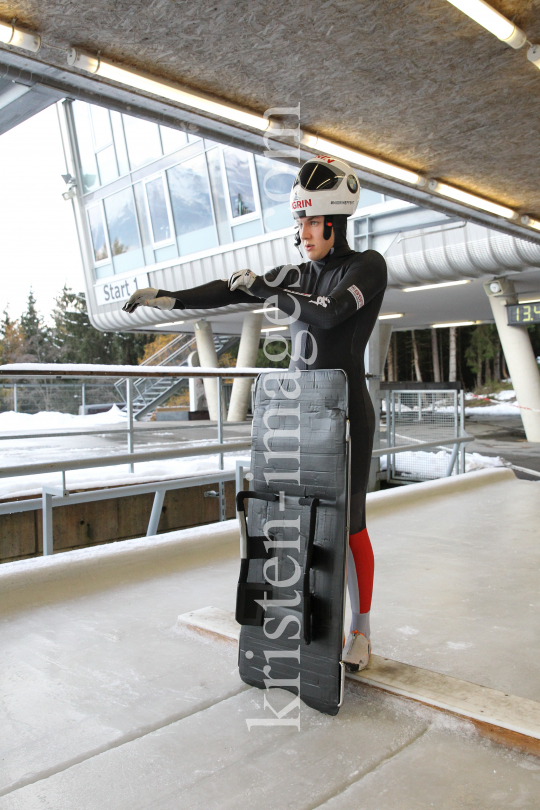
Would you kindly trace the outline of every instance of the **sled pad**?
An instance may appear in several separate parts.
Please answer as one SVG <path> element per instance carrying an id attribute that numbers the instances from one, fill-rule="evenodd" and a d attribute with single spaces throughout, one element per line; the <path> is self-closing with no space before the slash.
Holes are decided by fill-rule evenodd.
<path id="1" fill-rule="evenodd" d="M 241 626 L 238 664 L 242 680 L 260 688 L 281 687 L 298 695 L 308 706 L 335 716 L 342 701 L 344 670 L 341 661 L 342 653 L 349 523 L 349 443 L 347 378 L 342 370 L 290 371 L 276 370 L 260 375 L 256 382 L 251 454 L 252 489 L 236 494 L 241 538 L 241 562 L 235 618 Z"/>

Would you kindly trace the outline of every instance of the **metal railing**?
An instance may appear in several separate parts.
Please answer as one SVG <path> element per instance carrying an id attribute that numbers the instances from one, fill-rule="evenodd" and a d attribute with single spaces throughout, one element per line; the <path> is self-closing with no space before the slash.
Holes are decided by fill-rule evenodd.
<path id="1" fill-rule="evenodd" d="M 78 377 L 122 377 L 128 381 L 128 392 L 132 392 L 133 379 L 144 377 L 206 377 L 217 378 L 217 441 L 173 450 L 135 452 L 134 445 L 135 432 L 133 416 L 133 396 L 128 394 L 127 411 L 128 427 L 84 432 L 101 433 L 122 432 L 127 434 L 127 453 L 117 455 L 18 465 L 2 468 L 0 478 L 7 478 L 59 472 L 62 478 L 60 487 L 42 486 L 42 498 L 15 501 L 0 504 L 0 514 L 9 514 L 43 508 L 43 555 L 53 554 L 53 534 L 52 507 L 154 492 L 154 501 L 147 532 L 148 536 L 156 533 L 166 491 L 213 482 L 219 483 L 219 521 L 225 520 L 225 481 L 235 479 L 235 470 L 224 470 L 224 454 L 251 449 L 251 441 L 223 442 L 222 378 L 252 378 L 269 369 L 243 369 L 158 366 L 139 366 L 127 367 L 95 366 L 90 369 L 86 366 L 55 364 L 15 364 L 0 367 L 0 377 L 22 378 L 43 377 L 49 378 Z M 133 474 L 135 463 L 201 456 L 218 453 L 218 470 L 203 475 L 173 478 L 165 481 L 89 490 L 70 494 L 66 485 L 66 471 L 129 464 Z M 68 431 L 53 435 L 74 435 Z M 20 436 L 12 434 L 5 438 L 16 439 Z"/>
<path id="2" fill-rule="evenodd" d="M 154 492 L 154 501 L 147 531 L 147 537 L 156 533 L 166 491 L 215 482 L 219 484 L 219 493 L 209 492 L 205 495 L 219 497 L 219 521 L 225 520 L 225 481 L 236 479 L 237 490 L 241 488 L 245 471 L 249 470 L 250 460 L 237 461 L 235 470 L 224 470 L 224 454 L 251 449 L 251 441 L 223 442 L 222 378 L 253 377 L 270 369 L 248 368 L 244 369 L 156 366 L 98 366 L 94 367 L 56 364 L 15 364 L 0 367 L 0 377 L 10 378 L 54 377 L 58 378 L 121 377 L 128 380 L 128 391 L 134 378 L 147 377 L 209 377 L 218 379 L 217 392 L 218 398 L 217 441 L 171 450 L 135 452 L 134 445 L 135 431 L 133 420 L 132 396 L 128 398 L 128 427 L 56 433 L 11 435 L 4 437 L 12 439 L 36 436 L 53 436 L 120 432 L 127 433 L 128 444 L 127 453 L 110 456 L 16 465 L 0 470 L 0 478 L 6 478 L 59 472 L 62 478 L 60 487 L 42 486 L 42 498 L 37 498 L 0 503 L 0 515 L 28 511 L 41 508 L 43 513 L 43 555 L 53 554 L 53 534 L 52 511 L 54 507 Z M 180 476 L 163 481 L 103 488 L 70 493 L 66 486 L 66 471 L 129 464 L 132 473 L 135 463 L 201 456 L 209 454 L 218 454 L 218 470 L 195 476 Z M 460 446 L 471 440 L 467 435 L 439 438 L 432 441 L 424 441 L 409 437 L 409 444 L 374 449 L 373 458 L 442 447 L 453 446 L 446 475 L 452 475 Z"/>
<path id="3" fill-rule="evenodd" d="M 464 427 L 464 403 L 463 392 L 457 383 L 424 384 L 420 383 L 386 383 L 381 385 L 380 398 L 384 404 L 384 428 L 380 435 L 389 447 L 376 452 L 379 457 L 386 457 L 386 472 L 380 473 L 389 481 L 399 482 L 428 480 L 453 473 L 456 468 L 461 472 L 465 472 L 465 444 L 473 439 L 466 434 Z M 396 453 L 412 452 L 416 450 L 437 449 L 446 450 L 448 446 L 452 447 L 449 460 L 431 453 L 416 459 L 405 459 L 400 462 L 396 460 Z"/>

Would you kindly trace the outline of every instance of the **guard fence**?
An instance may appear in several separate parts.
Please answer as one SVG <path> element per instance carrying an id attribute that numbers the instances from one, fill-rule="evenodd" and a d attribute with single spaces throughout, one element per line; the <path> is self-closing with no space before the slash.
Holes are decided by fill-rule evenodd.
<path id="1" fill-rule="evenodd" d="M 240 369 L 132 366 L 84 366 L 53 364 L 14 364 L 0 367 L 0 376 L 13 378 L 124 378 L 127 382 L 127 424 L 125 428 L 118 427 L 87 430 L 70 430 L 12 434 L 1 438 L 31 439 L 56 436 L 119 433 L 127 435 L 127 452 L 123 454 L 11 466 L 0 469 L 0 478 L 58 473 L 60 478 L 58 487 L 42 486 L 42 497 L 0 503 L 0 515 L 43 509 L 43 555 L 53 554 L 53 530 L 52 511 L 54 507 L 155 492 L 154 500 L 146 536 L 156 533 L 166 491 L 215 482 L 219 484 L 219 492 L 208 491 L 205 495 L 219 498 L 219 520 L 225 520 L 225 481 L 236 480 L 237 491 L 242 487 L 245 474 L 249 472 L 250 460 L 244 459 L 236 462 L 236 469 L 224 470 L 224 454 L 250 451 L 252 441 L 223 442 L 223 378 L 253 377 L 270 369 L 247 368 Z M 133 378 L 181 375 L 185 377 L 215 378 L 217 382 L 217 408 L 216 441 L 198 445 L 167 450 L 136 452 L 134 447 Z M 383 425 L 381 447 L 374 449 L 373 458 L 386 462 L 386 475 L 389 480 L 407 478 L 407 472 L 395 458 L 434 450 L 445 453 L 449 461 L 442 475 L 455 473 L 458 450 L 470 439 L 463 431 L 462 392 L 457 392 L 453 400 L 442 395 L 449 392 L 418 391 L 408 392 L 394 388 L 382 389 L 383 407 Z M 66 472 L 128 464 L 132 474 L 136 463 L 201 456 L 218 455 L 217 469 L 197 476 L 179 476 L 163 481 L 70 492 L 66 484 Z M 441 476 L 440 470 L 419 472 L 417 480 Z M 447 408 L 452 408 L 452 418 L 443 415 L 450 413 Z M 461 406 L 456 404 L 458 394 Z"/>
<path id="2" fill-rule="evenodd" d="M 401 448 L 411 445 L 419 446 L 416 452 L 387 453 L 381 457 L 381 476 L 392 482 L 422 481 L 465 472 L 465 443 L 470 440 L 464 429 L 464 396 L 460 382 L 429 383 L 395 383 L 389 382 L 380 384 L 381 413 L 380 436 L 381 448 Z M 431 452 L 425 452 L 429 443 L 432 447 Z"/>

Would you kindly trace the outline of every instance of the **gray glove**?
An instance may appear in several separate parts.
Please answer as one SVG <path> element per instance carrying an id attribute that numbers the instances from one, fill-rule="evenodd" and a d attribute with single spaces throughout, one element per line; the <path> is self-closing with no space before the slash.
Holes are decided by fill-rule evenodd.
<path id="1" fill-rule="evenodd" d="M 257 275 L 248 269 L 243 269 L 245 270 L 234 271 L 231 275 L 228 281 L 229 290 L 233 291 L 239 289 L 251 295 L 254 293 L 249 293 L 249 289 L 252 285 L 257 277 Z"/>
<path id="2" fill-rule="evenodd" d="M 157 297 L 159 290 L 150 287 L 137 290 L 129 299 L 122 308 L 122 310 L 129 313 L 133 313 L 138 306 L 144 306 L 151 307 L 166 311 L 174 309 L 175 298 L 168 296 Z"/>

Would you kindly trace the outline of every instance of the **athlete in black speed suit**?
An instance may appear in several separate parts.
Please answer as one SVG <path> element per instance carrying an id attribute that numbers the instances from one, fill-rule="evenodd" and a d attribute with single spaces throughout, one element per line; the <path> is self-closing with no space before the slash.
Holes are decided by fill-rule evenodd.
<path id="1" fill-rule="evenodd" d="M 249 270 L 249 293 L 246 285 L 231 291 L 230 281 L 218 280 L 191 289 L 175 291 L 153 290 L 153 298 L 147 305 L 159 306 L 159 301 L 170 301 L 161 308 L 170 309 L 203 309 L 224 307 L 233 304 L 266 301 L 291 317 L 291 338 L 297 360 L 291 359 L 290 369 L 343 369 L 347 374 L 349 386 L 349 412 L 351 436 L 351 513 L 349 571 L 349 590 L 353 612 L 351 633 L 362 636 L 370 642 L 369 616 L 373 579 L 373 557 L 365 520 L 365 504 L 376 418 L 365 380 L 364 353 L 379 313 L 387 283 L 386 263 L 382 255 L 374 250 L 355 252 L 348 246 L 346 237 L 347 215 L 326 216 L 325 229 L 333 228 L 333 245 L 322 259 L 309 261 L 296 266 L 277 267 L 262 276 L 255 276 Z M 131 312 L 138 304 L 136 292 L 125 308 Z M 363 665 L 369 660 L 369 649 Z"/>

